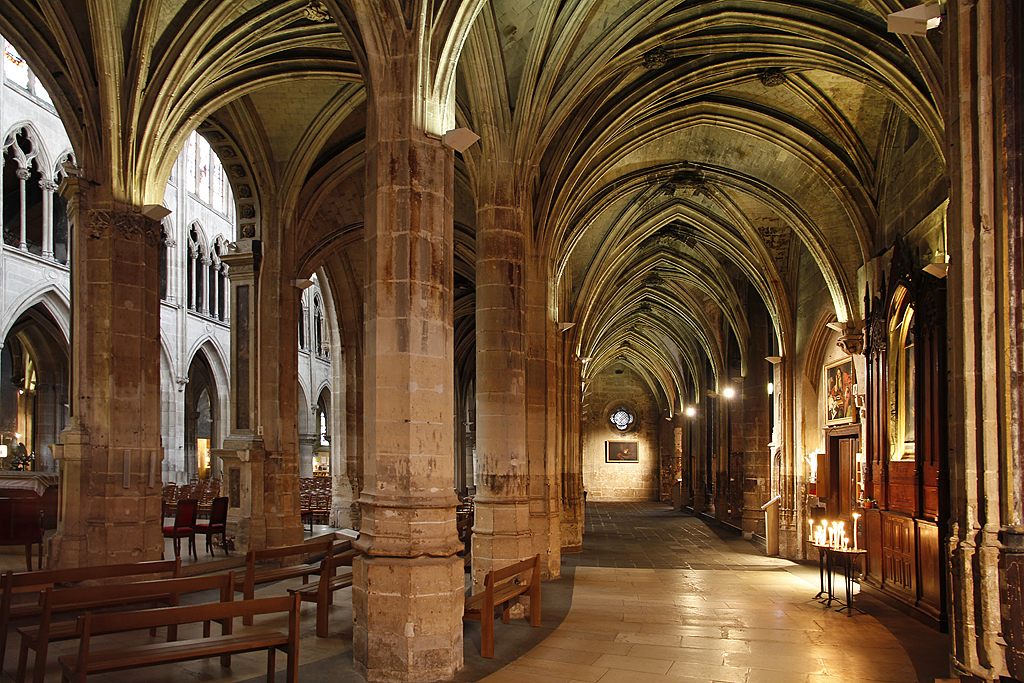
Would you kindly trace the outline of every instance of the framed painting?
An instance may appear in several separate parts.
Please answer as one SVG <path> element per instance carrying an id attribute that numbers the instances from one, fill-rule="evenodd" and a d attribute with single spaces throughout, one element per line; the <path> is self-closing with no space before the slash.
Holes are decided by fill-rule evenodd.
<path id="1" fill-rule="evenodd" d="M 849 424 L 855 422 L 857 418 L 857 412 L 854 389 L 856 382 L 854 363 L 852 356 L 826 365 L 824 371 L 825 425 L 830 426 Z"/>
<path id="2" fill-rule="evenodd" d="M 638 442 L 634 441 L 606 441 L 606 449 L 605 462 L 610 463 L 638 463 Z"/>

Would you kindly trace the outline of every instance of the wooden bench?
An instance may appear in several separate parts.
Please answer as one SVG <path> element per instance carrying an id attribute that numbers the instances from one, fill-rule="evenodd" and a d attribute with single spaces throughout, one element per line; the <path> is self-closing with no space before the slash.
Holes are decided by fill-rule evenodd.
<path id="1" fill-rule="evenodd" d="M 510 618 L 511 600 L 525 594 L 529 596 L 529 611 L 530 625 L 536 627 L 541 625 L 540 555 L 503 568 L 490 571 L 485 575 L 484 590 L 465 599 L 464 620 L 481 621 L 481 655 L 486 658 L 494 658 L 494 608 L 499 605 L 502 609 L 502 622 L 508 625 Z"/>
<path id="2" fill-rule="evenodd" d="M 130 577 L 168 575 L 175 578 L 180 576 L 181 564 L 179 559 L 171 560 L 150 561 L 67 569 L 30 572 L 5 572 L 0 580 L 2 591 L 0 598 L 0 669 L 3 666 L 10 622 L 14 620 L 40 616 L 41 612 L 39 597 L 47 587 L 66 584 L 75 584 L 86 581 L 97 581 Z M 23 602 L 15 603 L 16 594 L 28 599 Z M 92 604 L 83 608 L 103 606 Z"/>
<path id="3" fill-rule="evenodd" d="M 255 586 L 259 584 L 279 581 L 292 578 L 301 577 L 306 584 L 310 575 L 318 574 L 320 570 L 319 564 L 310 564 L 306 562 L 269 567 L 261 567 L 257 568 L 257 564 L 284 558 L 303 558 L 320 554 L 333 555 L 334 539 L 331 537 L 324 540 L 290 546 L 258 550 L 249 550 L 247 554 L 245 575 L 236 579 L 235 590 L 242 592 L 245 600 L 254 599 Z M 252 625 L 252 617 L 247 617 L 242 619 L 245 625 Z"/>
<path id="4" fill-rule="evenodd" d="M 53 615 L 115 605 L 138 605 L 144 603 L 178 607 L 182 594 L 213 590 L 219 591 L 221 602 L 233 601 L 234 573 L 220 574 L 112 585 L 65 588 L 48 587 L 41 596 L 41 613 L 38 625 L 20 627 L 21 645 L 16 681 L 24 683 L 29 650 L 36 650 L 33 683 L 43 683 L 49 642 L 73 639 L 77 631 L 76 621 L 52 622 Z M 177 627 L 173 625 L 168 628 L 168 642 L 176 640 Z M 209 635 L 210 623 L 206 622 L 203 634 Z M 94 627 L 92 634 L 101 633 Z M 114 632 L 124 630 L 119 627 Z"/>
<path id="5" fill-rule="evenodd" d="M 349 548 L 336 555 L 329 554 L 320 562 L 319 579 L 316 584 L 308 584 L 296 589 L 289 589 L 290 593 L 297 594 L 302 601 L 316 602 L 316 637 L 324 638 L 328 637 L 328 617 L 329 607 L 333 602 L 333 592 L 351 586 L 353 582 L 352 569 L 335 573 L 336 568 L 342 566 L 351 567 L 353 559 L 359 555 L 359 551 L 350 548 L 351 542 L 346 542 Z"/>
<path id="6" fill-rule="evenodd" d="M 263 650 L 268 652 L 267 682 L 273 683 L 276 649 L 287 652 L 287 683 L 297 683 L 299 638 L 299 599 L 297 595 L 278 597 L 143 610 L 113 614 L 86 614 L 77 619 L 76 636 L 80 638 L 79 652 L 59 657 L 63 683 L 85 683 L 88 674 L 115 671 L 221 656 L 221 666 L 230 667 L 230 655 Z M 171 642 L 147 644 L 96 651 L 91 649 L 91 636 L 96 633 L 144 629 L 212 621 L 221 622 L 221 635 Z M 249 618 L 258 615 L 288 612 L 288 633 L 274 630 L 248 630 L 240 634 L 234 634 L 232 624 L 235 617 Z"/>

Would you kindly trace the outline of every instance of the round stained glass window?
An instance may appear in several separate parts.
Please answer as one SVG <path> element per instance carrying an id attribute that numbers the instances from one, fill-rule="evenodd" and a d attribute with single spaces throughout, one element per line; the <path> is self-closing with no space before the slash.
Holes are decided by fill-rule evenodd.
<path id="1" fill-rule="evenodd" d="M 612 424 L 620 431 L 626 431 L 635 421 L 635 416 L 624 407 L 620 406 L 609 417 Z"/>

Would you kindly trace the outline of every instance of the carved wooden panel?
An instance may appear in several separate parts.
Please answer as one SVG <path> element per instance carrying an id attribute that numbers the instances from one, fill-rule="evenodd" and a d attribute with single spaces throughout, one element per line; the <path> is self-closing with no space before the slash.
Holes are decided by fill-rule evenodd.
<path id="1" fill-rule="evenodd" d="M 914 461 L 897 461 L 889 463 L 888 492 L 888 510 L 914 516 L 917 506 L 916 468 Z"/>
<path id="2" fill-rule="evenodd" d="M 918 587 L 918 607 L 936 617 L 941 614 L 943 606 L 943 583 L 945 578 L 938 526 L 932 522 L 921 520 L 916 520 L 917 529 Z"/>
<path id="3" fill-rule="evenodd" d="M 881 512 L 876 509 L 865 510 L 865 546 L 868 551 L 864 559 L 867 578 L 870 583 L 880 586 L 882 582 L 882 531 Z"/>
<path id="4" fill-rule="evenodd" d="M 882 517 L 882 572 L 883 586 L 915 595 L 915 572 L 915 531 L 912 518 L 883 512 Z"/>

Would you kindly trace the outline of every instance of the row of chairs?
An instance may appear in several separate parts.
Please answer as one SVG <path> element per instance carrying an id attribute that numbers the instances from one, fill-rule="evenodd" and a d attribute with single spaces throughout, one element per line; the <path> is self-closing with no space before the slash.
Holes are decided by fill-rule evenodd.
<path id="1" fill-rule="evenodd" d="M 173 540 L 176 559 L 180 556 L 181 538 L 187 538 L 189 543 L 188 548 L 193 556 L 198 560 L 195 541 L 195 535 L 200 534 L 205 535 L 207 553 L 213 555 L 212 537 L 219 534 L 226 556 L 228 552 L 226 541 L 226 526 L 228 507 L 228 497 L 212 498 L 208 523 L 198 523 L 199 500 L 195 498 L 179 499 L 176 503 L 175 515 L 173 525 L 163 527 L 163 536 Z"/>
<path id="2" fill-rule="evenodd" d="M 312 478 L 303 478 L 299 480 L 300 504 L 300 513 L 304 521 L 309 523 L 311 531 L 313 524 L 328 524 L 329 520 L 331 507 L 332 489 L 330 477 L 316 477 Z"/>
<path id="3" fill-rule="evenodd" d="M 197 499 L 199 504 L 199 516 L 207 516 L 211 511 L 213 499 L 220 496 L 222 482 L 218 479 L 193 479 L 190 483 L 181 485 L 173 484 L 167 484 L 162 487 L 163 515 L 168 518 L 174 512 L 177 500 Z"/>

